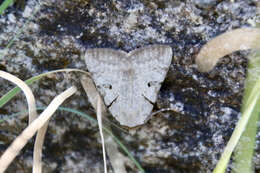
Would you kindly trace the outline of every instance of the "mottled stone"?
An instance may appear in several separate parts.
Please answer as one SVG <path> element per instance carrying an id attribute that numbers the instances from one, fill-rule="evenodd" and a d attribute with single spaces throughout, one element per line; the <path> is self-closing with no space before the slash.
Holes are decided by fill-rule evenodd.
<path id="1" fill-rule="evenodd" d="M 218 158 L 230 136 L 239 116 L 247 63 L 246 58 L 247 52 L 237 52 L 222 59 L 214 70 L 209 73 L 199 73 L 195 65 L 194 59 L 201 47 L 209 40 L 225 31 L 245 26 L 250 26 L 252 22 L 259 14 L 257 7 L 258 0 L 249 1 L 241 0 L 209 1 L 157 0 L 116 0 L 112 1 L 102 0 L 97 1 L 83 0 L 66 1 L 62 0 L 41 0 L 42 8 L 33 20 L 29 22 L 19 38 L 0 60 L 0 67 L 22 79 L 26 79 L 32 76 L 49 70 L 67 67 L 86 69 L 84 54 L 87 48 L 109 48 L 120 49 L 127 52 L 151 44 L 166 44 L 172 47 L 173 53 L 173 62 L 159 93 L 155 109 L 170 108 L 175 111 L 164 112 L 154 116 L 143 126 L 138 129 L 130 131 L 135 135 L 129 136 L 116 129 L 115 134 L 125 140 L 124 142 L 147 172 L 173 173 L 184 172 L 208 172 L 214 168 Z M 49 172 L 102 172 L 102 153 L 99 138 L 95 135 L 98 131 L 97 126 L 87 121 L 64 112 L 60 112 L 50 121 L 43 153 L 44 165 Z M 7 43 L 24 24 L 30 12 L 34 9 L 36 4 L 34 0 L 27 0 L 24 12 L 21 8 L 11 7 L 0 19 L 0 54 L 3 50 Z M 55 96 L 73 83 L 77 83 L 79 78 L 74 75 L 70 74 L 46 78 L 31 87 L 36 95 L 38 106 L 46 106 Z M 19 132 L 27 125 L 27 118 L 16 118 L 15 122 L 0 124 L 1 131 L 0 138 L 5 144 L 1 145 L 1 153 Z M 32 141 L 22 152 L 9 169 L 9 172 L 31 172 L 32 148 Z M 63 105 L 83 111 L 94 116 L 95 112 L 87 100 L 83 90 Z M 0 111 L 5 113 L 10 114 L 26 109 L 25 97 L 20 94 Z M 4 94 L 13 87 L 5 81 L 0 78 L 0 95 Z M 256 152 L 256 165 L 259 170 L 259 148 Z M 128 172 L 137 172 L 135 169 Z"/>

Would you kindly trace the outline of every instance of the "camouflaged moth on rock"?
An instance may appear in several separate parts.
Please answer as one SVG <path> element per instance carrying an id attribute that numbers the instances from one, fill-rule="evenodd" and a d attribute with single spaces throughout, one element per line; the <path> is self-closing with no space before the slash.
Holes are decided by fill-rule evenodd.
<path id="1" fill-rule="evenodd" d="M 103 98 L 105 103 L 113 117 L 122 125 L 130 127 L 134 127 L 145 123 L 151 113 L 153 106 L 155 102 L 162 83 L 164 80 L 172 60 L 172 51 L 171 47 L 164 45 L 154 45 L 143 48 L 140 48 L 127 53 L 123 51 L 106 48 L 87 49 L 85 56 L 85 60 L 87 68 L 90 73 L 99 92 Z"/>

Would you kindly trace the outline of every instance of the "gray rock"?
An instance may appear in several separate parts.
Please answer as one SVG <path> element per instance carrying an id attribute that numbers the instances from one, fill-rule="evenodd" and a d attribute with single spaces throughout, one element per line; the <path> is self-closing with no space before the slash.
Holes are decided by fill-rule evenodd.
<path id="1" fill-rule="evenodd" d="M 245 57 L 248 52 L 238 52 L 225 57 L 212 72 L 203 74 L 198 72 L 194 63 L 194 58 L 202 46 L 213 37 L 231 29 L 250 25 L 249 21 L 254 19 L 257 15 L 257 1 L 251 1 L 237 0 L 233 2 L 229 1 L 186 1 L 147 0 L 82 1 L 44 0 L 40 11 L 33 20 L 29 22 L 26 28 L 4 57 L 0 58 L 0 68 L 25 79 L 45 71 L 68 67 L 86 69 L 83 56 L 87 48 L 111 48 L 129 51 L 152 44 L 167 44 L 171 46 L 173 51 L 173 60 L 168 73 L 159 93 L 155 109 L 170 108 L 175 111 L 163 112 L 152 117 L 146 124 L 139 128 L 131 131 L 134 135 L 130 137 L 118 129 L 114 129 L 115 134 L 120 137 L 140 162 L 147 172 L 163 172 L 167 173 L 190 172 L 209 172 L 214 167 L 223 148 L 228 140 L 237 121 L 241 104 L 247 62 Z M 59 112 L 51 121 L 46 137 L 43 162 L 47 172 L 102 172 L 102 154 L 99 138 L 95 135 L 98 131 L 97 126 L 87 121 L 64 112 Z M 46 106 L 55 96 L 73 83 L 79 83 L 77 76 L 73 74 L 63 75 L 58 74 L 42 80 L 32 86 L 37 99 L 37 106 Z M 14 7 L 8 9 L 7 13 L 0 17 L 0 54 L 9 41 L 26 21 L 29 11 L 35 8 L 35 1 L 29 0 L 26 5 L 26 13 Z M 1 130 L 0 137 L 3 141 L 1 153 L 14 138 L 28 124 L 25 116 L 0 125 Z M 10 167 L 8 172 L 31 172 L 32 148 L 32 143 L 30 143 Z M 83 90 L 63 105 L 75 108 L 94 116 L 95 112 L 86 98 Z M 7 105 L 0 109 L 0 114 L 10 114 L 27 109 L 23 95 L 19 95 Z M 13 87 L 0 78 L 0 95 L 4 94 Z M 256 154 L 259 161 L 259 149 Z M 256 161 L 257 166 L 259 170 L 260 164 Z"/>

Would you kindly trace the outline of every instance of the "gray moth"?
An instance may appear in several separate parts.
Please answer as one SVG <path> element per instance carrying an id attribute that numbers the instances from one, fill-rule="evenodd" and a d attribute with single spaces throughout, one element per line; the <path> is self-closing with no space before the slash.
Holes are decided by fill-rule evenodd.
<path id="1" fill-rule="evenodd" d="M 97 89 L 103 98 L 105 104 L 112 115 L 121 125 L 132 127 L 144 124 L 151 114 L 153 107 L 153 103 L 155 103 L 162 83 L 164 80 L 172 60 L 172 51 L 171 47 L 164 45 L 153 45 L 146 47 L 137 49 L 128 53 L 120 50 L 115 50 L 107 48 L 100 48 L 88 49 L 85 54 L 85 60 L 88 71 L 90 72 Z"/>

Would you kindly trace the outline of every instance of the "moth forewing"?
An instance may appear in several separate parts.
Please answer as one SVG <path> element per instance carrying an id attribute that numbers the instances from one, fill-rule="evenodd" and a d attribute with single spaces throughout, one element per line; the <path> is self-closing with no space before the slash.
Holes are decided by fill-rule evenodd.
<path id="1" fill-rule="evenodd" d="M 92 75 L 95 84 L 98 90 L 104 99 L 105 103 L 112 115 L 122 125 L 130 127 L 134 127 L 145 123 L 151 113 L 153 106 L 150 102 L 155 102 L 161 85 L 164 80 L 172 60 L 172 50 L 170 46 L 162 45 L 153 45 L 134 50 L 128 53 L 107 48 L 87 49 L 85 56 L 85 60 L 87 68 Z"/>

